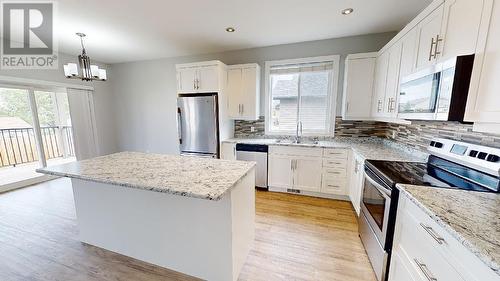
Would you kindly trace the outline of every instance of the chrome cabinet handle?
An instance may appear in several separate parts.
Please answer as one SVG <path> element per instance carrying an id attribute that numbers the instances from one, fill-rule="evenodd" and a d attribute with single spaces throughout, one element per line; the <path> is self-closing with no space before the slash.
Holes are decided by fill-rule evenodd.
<path id="1" fill-rule="evenodd" d="M 417 265 L 426 278 L 427 280 L 432 281 L 437 281 L 437 280 L 432 274 L 429 270 L 425 263 L 421 263 L 417 258 L 414 258 L 414 260 Z"/>
<path id="2" fill-rule="evenodd" d="M 434 40 L 434 38 L 431 38 L 431 44 L 429 54 L 428 61 L 431 61 L 433 57 L 433 50 L 434 46 L 436 43 Z"/>
<path id="3" fill-rule="evenodd" d="M 243 115 L 244 111 L 244 104 L 241 104 L 241 109 L 242 107 L 241 112 Z"/>
<path id="4" fill-rule="evenodd" d="M 379 99 L 378 101 L 377 112 L 381 112 L 382 110 L 383 104 L 382 100 Z"/>
<path id="5" fill-rule="evenodd" d="M 438 46 L 439 42 L 442 42 L 443 41 L 442 37 L 441 39 L 439 33 L 437 36 L 436 34 L 435 48 L 433 56 L 434 59 L 436 59 L 438 54 L 439 55 L 442 53 L 438 51 Z"/>
<path id="6" fill-rule="evenodd" d="M 423 223 L 420 223 L 421 227 L 439 244 L 443 244 L 444 241 L 445 243 L 445 239 L 439 236 L 433 229 L 433 228 L 428 226 Z"/>
<path id="7" fill-rule="evenodd" d="M 179 108 L 177 108 L 178 120 L 177 118 L 178 126 L 179 142 L 181 145 L 182 143 L 182 118 L 181 109 Z"/>

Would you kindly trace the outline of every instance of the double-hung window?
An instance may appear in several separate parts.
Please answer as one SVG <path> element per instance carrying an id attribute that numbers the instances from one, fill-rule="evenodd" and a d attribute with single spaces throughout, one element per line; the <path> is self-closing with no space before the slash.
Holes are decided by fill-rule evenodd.
<path id="1" fill-rule="evenodd" d="M 297 128 L 301 128 L 302 134 L 307 135 L 333 135 L 335 116 L 335 104 L 337 93 L 337 86 L 339 67 L 339 56 L 327 56 L 322 57 L 266 62 L 266 91 L 267 95 L 266 110 L 266 134 L 277 135 L 292 135 L 296 133 Z"/>

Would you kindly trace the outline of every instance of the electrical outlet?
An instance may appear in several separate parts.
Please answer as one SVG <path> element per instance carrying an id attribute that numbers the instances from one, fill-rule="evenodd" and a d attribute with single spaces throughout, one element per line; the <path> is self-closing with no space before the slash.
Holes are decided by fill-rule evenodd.
<path id="1" fill-rule="evenodd" d="M 395 139 L 396 137 L 396 131 L 392 131 L 392 138 Z"/>
<path id="2" fill-rule="evenodd" d="M 254 126 L 251 126 L 250 129 L 251 132 L 255 132 L 256 130 Z"/>

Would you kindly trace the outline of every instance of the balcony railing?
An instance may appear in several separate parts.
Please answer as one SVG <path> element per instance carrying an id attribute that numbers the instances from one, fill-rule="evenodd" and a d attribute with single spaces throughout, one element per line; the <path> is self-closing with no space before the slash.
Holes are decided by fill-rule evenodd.
<path id="1" fill-rule="evenodd" d="M 14 166 L 21 164 L 39 161 L 35 137 L 35 133 L 33 128 L 13 128 L 11 129 L 0 129 L 0 167 Z M 64 157 L 70 157 L 74 156 L 73 134 L 71 126 L 52 126 L 48 127 L 41 127 L 41 138 L 45 159 L 50 159 Z"/>

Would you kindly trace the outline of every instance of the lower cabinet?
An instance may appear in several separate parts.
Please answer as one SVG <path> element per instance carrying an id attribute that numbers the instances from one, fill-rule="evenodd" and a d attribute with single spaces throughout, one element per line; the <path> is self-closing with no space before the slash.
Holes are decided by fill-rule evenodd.
<path id="1" fill-rule="evenodd" d="M 360 155 L 355 152 L 352 153 L 349 186 L 349 197 L 356 212 L 359 217 L 360 211 L 361 199 L 363 190 L 364 178 L 364 158 Z"/>
<path id="2" fill-rule="evenodd" d="M 236 143 L 226 143 L 226 142 L 221 144 L 220 154 L 220 158 L 222 159 L 229 160 L 236 160 Z"/>
<path id="3" fill-rule="evenodd" d="M 334 149 L 312 148 L 297 147 L 275 146 L 270 146 L 268 159 L 268 180 L 270 188 L 292 189 L 296 190 L 328 194 L 346 196 L 347 192 L 348 182 L 347 169 L 349 165 L 348 161 L 349 149 Z"/>
<path id="4" fill-rule="evenodd" d="M 500 280 L 499 276 L 495 273 L 466 248 L 456 239 L 438 224 L 403 193 L 400 194 L 392 255 L 388 281 L 405 281 L 409 280 L 422 281 L 428 280 L 451 281 L 461 281 Z"/>

